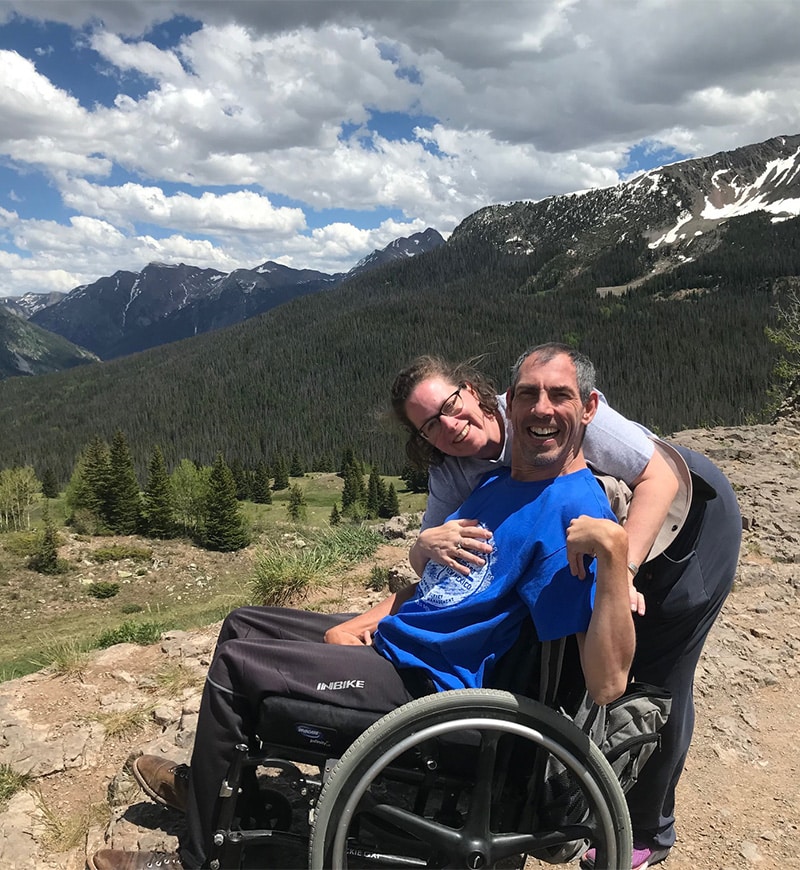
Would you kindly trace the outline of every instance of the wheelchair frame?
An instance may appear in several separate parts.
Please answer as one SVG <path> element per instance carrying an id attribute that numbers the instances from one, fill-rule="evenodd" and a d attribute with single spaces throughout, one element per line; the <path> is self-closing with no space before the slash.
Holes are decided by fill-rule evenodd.
<path id="1" fill-rule="evenodd" d="M 303 733 L 305 746 L 290 740 L 264 742 L 256 749 L 240 745 L 220 793 L 220 806 L 208 866 L 215 870 L 266 866 L 248 864 L 248 853 L 265 846 L 307 850 L 310 870 L 342 870 L 355 867 L 455 868 L 524 867 L 527 854 L 551 863 L 566 863 L 591 844 L 597 849 L 596 868 L 630 867 L 632 837 L 626 801 L 616 776 L 598 748 L 568 719 L 551 708 L 522 695 L 494 689 L 465 689 L 423 696 L 383 716 L 359 713 L 343 732 L 330 725 L 339 713 L 324 705 L 284 698 L 276 700 L 285 735 Z M 536 791 L 547 752 L 563 762 L 589 808 L 555 829 L 541 823 Z M 258 767 L 279 770 L 295 802 L 269 787 L 256 798 Z M 309 835 L 293 830 L 295 817 L 308 811 Z M 317 713 L 323 725 L 309 724 Z"/>

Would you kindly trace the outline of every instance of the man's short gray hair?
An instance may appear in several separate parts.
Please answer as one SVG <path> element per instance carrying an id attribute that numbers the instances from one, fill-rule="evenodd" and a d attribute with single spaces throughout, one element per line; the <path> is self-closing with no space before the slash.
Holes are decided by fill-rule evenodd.
<path id="1" fill-rule="evenodd" d="M 524 362 L 531 356 L 535 356 L 538 363 L 546 363 L 558 356 L 563 354 L 569 357 L 575 367 L 577 384 L 581 401 L 586 403 L 595 387 L 596 379 L 596 370 L 591 360 L 586 356 L 568 345 L 556 342 L 549 342 L 532 347 L 525 351 L 518 359 L 512 369 L 511 384 L 512 397 L 519 379 L 520 370 Z"/>

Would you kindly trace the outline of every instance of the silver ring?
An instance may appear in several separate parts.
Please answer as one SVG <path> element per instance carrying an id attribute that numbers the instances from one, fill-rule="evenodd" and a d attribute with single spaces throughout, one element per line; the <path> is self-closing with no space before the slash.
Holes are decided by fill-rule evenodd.
<path id="1" fill-rule="evenodd" d="M 456 550 L 461 550 L 462 548 L 462 543 L 460 540 L 456 545 Z"/>

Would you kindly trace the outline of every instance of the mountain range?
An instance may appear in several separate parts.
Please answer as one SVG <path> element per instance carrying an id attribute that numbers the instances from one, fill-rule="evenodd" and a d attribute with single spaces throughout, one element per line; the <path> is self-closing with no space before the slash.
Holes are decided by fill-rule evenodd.
<path id="1" fill-rule="evenodd" d="M 445 242 L 436 230 L 430 228 L 423 232 L 401 239 L 359 261 L 348 273 L 329 274 L 309 269 L 295 269 L 270 261 L 252 269 L 239 268 L 229 273 L 183 264 L 150 263 L 140 272 L 120 271 L 74 289 L 68 294 L 26 294 L 22 296 L 0 298 L 0 307 L 78 346 L 71 364 L 79 364 L 89 358 L 111 359 L 235 324 L 297 297 L 330 289 L 348 277 L 362 274 L 385 263 L 431 251 Z M 7 370 L 6 374 L 30 374 L 42 370 L 51 371 L 52 355 L 35 359 L 21 358 L 16 372 Z"/>
<path id="2" fill-rule="evenodd" d="M 122 428 L 129 435 L 140 469 L 152 444 L 160 443 L 169 462 L 185 456 L 208 463 L 219 449 L 247 464 L 295 449 L 311 464 L 317 456 L 353 446 L 387 470 L 399 466 L 403 452 L 396 434 L 387 434 L 376 416 L 395 371 L 417 353 L 433 351 L 456 358 L 484 355 L 482 365 L 502 387 L 509 367 L 523 347 L 541 340 L 560 339 L 582 348 L 598 365 L 601 386 L 617 408 L 663 433 L 705 425 L 751 422 L 764 416 L 777 351 L 764 334 L 775 321 L 776 304 L 800 286 L 800 134 L 658 168 L 613 187 L 530 201 L 490 205 L 466 217 L 445 243 L 431 229 L 429 247 L 414 239 L 396 243 L 340 276 L 273 268 L 274 263 L 225 275 L 191 266 L 156 266 L 99 280 L 32 314 L 29 323 L 56 325 L 108 358 L 150 345 L 146 352 L 36 378 L 8 378 L 0 384 L 0 464 L 50 463 L 56 441 L 60 454 L 52 461 L 63 475 L 88 437 Z M 256 298 L 277 298 L 286 298 L 255 317 Z M 225 329 L 228 306 L 248 317 Z M 91 314 L 97 337 L 69 311 Z M 153 348 L 158 341 L 193 336 Z"/>

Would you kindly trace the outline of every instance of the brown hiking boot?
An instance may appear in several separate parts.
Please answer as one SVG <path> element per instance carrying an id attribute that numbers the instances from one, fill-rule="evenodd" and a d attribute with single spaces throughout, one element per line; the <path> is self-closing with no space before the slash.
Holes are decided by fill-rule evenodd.
<path id="1" fill-rule="evenodd" d="M 143 755 L 136 758 L 132 765 L 132 771 L 135 778 L 145 793 L 154 801 L 182 812 L 185 812 L 188 789 L 189 766 L 158 756 L 152 755 Z"/>
<path id="2" fill-rule="evenodd" d="M 141 851 L 128 851 L 105 849 L 97 852 L 88 858 L 87 862 L 90 870 L 156 870 L 161 867 L 167 870 L 184 870 L 184 866 L 176 853 Z"/>

